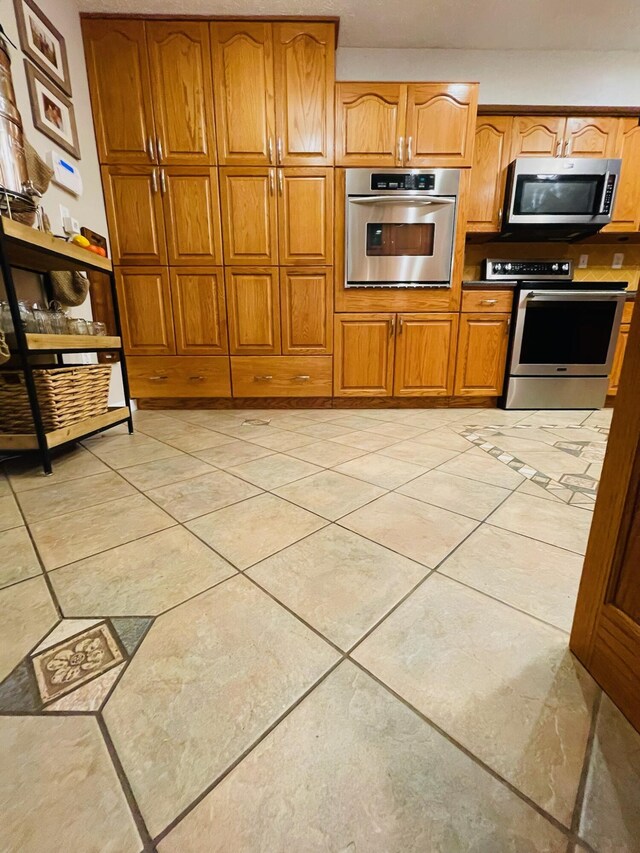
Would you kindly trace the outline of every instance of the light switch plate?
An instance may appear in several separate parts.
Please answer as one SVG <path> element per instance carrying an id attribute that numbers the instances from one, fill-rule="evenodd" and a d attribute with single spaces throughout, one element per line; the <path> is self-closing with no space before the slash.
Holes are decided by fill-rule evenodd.
<path id="1" fill-rule="evenodd" d="M 624 253 L 618 252 L 619 253 L 614 253 L 612 263 L 612 269 L 618 269 L 622 268 L 624 260 Z"/>

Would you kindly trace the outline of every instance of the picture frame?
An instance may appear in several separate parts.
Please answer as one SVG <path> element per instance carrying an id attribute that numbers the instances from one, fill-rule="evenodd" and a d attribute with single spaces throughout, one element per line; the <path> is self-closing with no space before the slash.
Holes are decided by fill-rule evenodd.
<path id="1" fill-rule="evenodd" d="M 80 152 L 74 108 L 70 99 L 60 90 L 37 68 L 25 58 L 24 63 L 31 105 L 33 122 L 36 129 L 43 133 L 76 159 L 80 159 Z"/>
<path id="2" fill-rule="evenodd" d="M 33 0 L 14 0 L 14 4 L 20 44 L 23 51 L 41 71 L 45 73 L 67 96 L 71 96 L 72 92 L 65 39 L 53 24 L 39 8 Z"/>

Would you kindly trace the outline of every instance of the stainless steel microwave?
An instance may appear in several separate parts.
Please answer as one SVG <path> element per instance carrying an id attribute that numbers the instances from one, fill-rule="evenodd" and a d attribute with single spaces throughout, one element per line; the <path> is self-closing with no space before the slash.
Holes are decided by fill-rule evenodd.
<path id="1" fill-rule="evenodd" d="M 594 233 L 611 221 L 621 167 L 621 159 L 525 157 L 514 160 L 509 166 L 502 231 L 517 236 L 539 231 L 540 236 L 556 234 L 568 237 Z"/>

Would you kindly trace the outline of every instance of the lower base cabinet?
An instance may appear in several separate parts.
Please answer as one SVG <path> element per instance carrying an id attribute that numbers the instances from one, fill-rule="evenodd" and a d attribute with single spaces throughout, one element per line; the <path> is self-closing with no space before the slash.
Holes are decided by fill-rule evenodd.
<path id="1" fill-rule="evenodd" d="M 233 397 L 332 397 L 332 356 L 239 356 L 231 358 L 231 368 L 233 392 Z"/>
<path id="2" fill-rule="evenodd" d="M 188 398 L 209 397 L 231 397 L 229 358 L 225 356 L 211 356 L 139 357 L 135 356 L 127 358 L 127 366 L 131 396 L 137 398 L 184 397 Z"/>
<path id="3" fill-rule="evenodd" d="M 451 313 L 429 314 L 399 314 L 373 313 L 369 314 L 341 314 L 335 316 L 334 345 L 334 395 L 358 397 L 375 396 L 450 396 L 453 392 L 458 315 Z"/>
<path id="4" fill-rule="evenodd" d="M 457 359 L 455 383 L 455 396 L 499 396 L 502 392 L 505 374 L 509 335 L 510 314 L 478 313 L 462 313 L 460 320 L 460 331 L 457 350 Z"/>

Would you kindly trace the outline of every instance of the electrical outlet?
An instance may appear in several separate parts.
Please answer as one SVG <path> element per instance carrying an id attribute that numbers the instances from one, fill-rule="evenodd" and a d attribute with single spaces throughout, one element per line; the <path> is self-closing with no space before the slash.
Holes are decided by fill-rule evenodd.
<path id="1" fill-rule="evenodd" d="M 589 258 L 588 254 L 580 254 L 579 258 L 578 265 L 577 265 L 579 269 L 586 269 L 588 266 L 588 258 Z"/>
<path id="2" fill-rule="evenodd" d="M 620 252 L 616 252 L 618 253 L 614 253 L 611 268 L 614 269 L 621 269 L 623 265 L 624 259 L 624 253 Z"/>
<path id="3" fill-rule="evenodd" d="M 67 230 L 65 221 L 70 219 L 70 212 L 68 208 L 60 203 L 59 208 L 60 218 L 62 223 L 63 229 L 66 233 L 72 233 Z"/>

